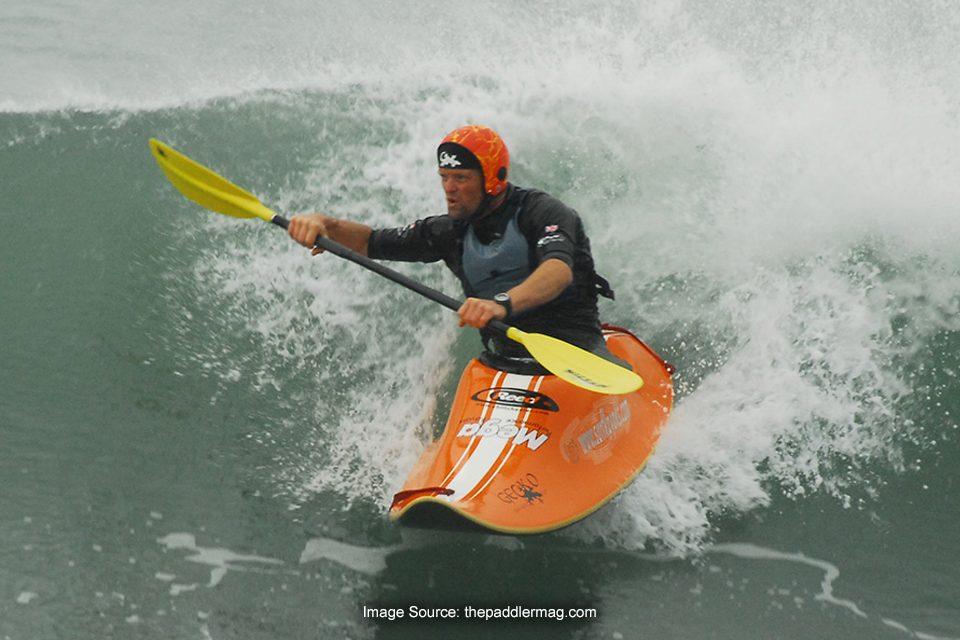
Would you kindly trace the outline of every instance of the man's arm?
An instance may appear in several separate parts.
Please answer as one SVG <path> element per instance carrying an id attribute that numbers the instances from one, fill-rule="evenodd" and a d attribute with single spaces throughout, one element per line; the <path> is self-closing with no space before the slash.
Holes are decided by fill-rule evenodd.
<path id="1" fill-rule="evenodd" d="M 573 271 L 564 261 L 557 259 L 549 259 L 544 262 L 523 282 L 507 291 L 511 298 L 514 312 L 524 311 L 549 302 L 558 296 L 573 282 Z M 475 298 L 468 298 L 458 311 L 461 326 L 469 326 L 480 329 L 494 318 L 502 320 L 506 317 L 506 309 L 494 301 Z"/>
<path id="2" fill-rule="evenodd" d="M 373 229 L 365 225 L 316 213 L 292 217 L 288 229 L 288 235 L 299 243 L 309 248 L 313 248 L 313 254 L 316 255 L 324 251 L 313 246 L 318 235 L 327 237 L 363 255 L 367 255 L 368 241 Z"/>

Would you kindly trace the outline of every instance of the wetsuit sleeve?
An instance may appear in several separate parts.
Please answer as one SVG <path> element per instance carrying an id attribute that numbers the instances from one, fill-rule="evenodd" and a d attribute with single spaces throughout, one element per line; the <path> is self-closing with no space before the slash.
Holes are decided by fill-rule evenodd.
<path id="1" fill-rule="evenodd" d="M 578 240 L 582 234 L 582 224 L 577 213 L 555 198 L 546 194 L 531 194 L 532 202 L 528 202 L 527 214 L 522 221 L 521 230 L 533 245 L 538 265 L 552 259 L 559 259 L 574 269 Z"/>
<path id="2" fill-rule="evenodd" d="M 452 234 L 452 220 L 447 216 L 432 216 L 402 227 L 383 229 L 375 229 L 369 237 L 367 250 L 370 258 L 411 262 L 434 262 L 445 258 L 448 250 L 449 238 Z"/>

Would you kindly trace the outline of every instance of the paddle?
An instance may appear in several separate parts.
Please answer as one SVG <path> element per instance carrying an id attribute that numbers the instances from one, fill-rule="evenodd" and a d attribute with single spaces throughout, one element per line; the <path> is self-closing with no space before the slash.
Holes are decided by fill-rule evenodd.
<path id="1" fill-rule="evenodd" d="M 549 371 L 572 384 L 595 392 L 607 394 L 621 394 L 635 391 L 644 383 L 641 377 L 627 369 L 559 339 L 541 334 L 527 333 L 498 320 L 492 320 L 487 326 L 522 344 L 539 363 Z M 175 187 L 191 200 L 210 210 L 238 218 L 261 218 L 286 229 L 290 221 L 266 207 L 253 195 L 159 141 L 151 138 L 150 146 L 161 168 Z M 317 236 L 315 246 L 362 266 L 455 311 L 460 308 L 461 302 L 393 270 L 326 237 Z"/>

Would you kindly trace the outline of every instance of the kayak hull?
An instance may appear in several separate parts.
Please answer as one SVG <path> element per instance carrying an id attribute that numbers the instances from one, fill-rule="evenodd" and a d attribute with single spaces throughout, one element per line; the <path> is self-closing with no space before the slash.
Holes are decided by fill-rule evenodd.
<path id="1" fill-rule="evenodd" d="M 610 500 L 639 474 L 652 453 L 673 405 L 672 367 L 627 330 L 606 326 L 604 330 L 610 352 L 629 363 L 645 382 L 638 391 L 621 395 L 605 395 L 579 389 L 552 375 L 525 375 L 499 371 L 473 359 L 463 372 L 444 433 L 425 450 L 395 497 L 389 513 L 392 520 L 406 526 L 459 530 L 480 530 L 511 534 L 533 534 L 556 530 L 582 519 Z"/>

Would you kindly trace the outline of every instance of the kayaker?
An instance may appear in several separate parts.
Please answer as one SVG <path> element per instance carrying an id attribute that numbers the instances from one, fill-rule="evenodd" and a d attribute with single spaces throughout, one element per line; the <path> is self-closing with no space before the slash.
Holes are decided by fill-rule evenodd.
<path id="1" fill-rule="evenodd" d="M 291 218 L 288 234 L 303 246 L 312 247 L 317 235 L 324 235 L 370 258 L 414 262 L 443 261 L 460 280 L 467 298 L 458 312 L 460 325 L 479 328 L 494 365 L 503 368 L 503 359 L 522 362 L 530 356 L 521 345 L 483 327 L 493 318 L 501 319 L 526 332 L 551 335 L 613 360 L 603 340 L 597 304 L 598 296 L 614 297 L 608 283 L 596 273 L 588 239 L 579 215 L 556 198 L 538 190 L 522 188 L 508 182 L 509 153 L 501 137 L 490 128 L 472 125 L 458 128 L 445 137 L 437 149 L 438 170 L 447 202 L 447 214 L 428 217 L 403 227 L 380 229 L 318 213 Z"/>

